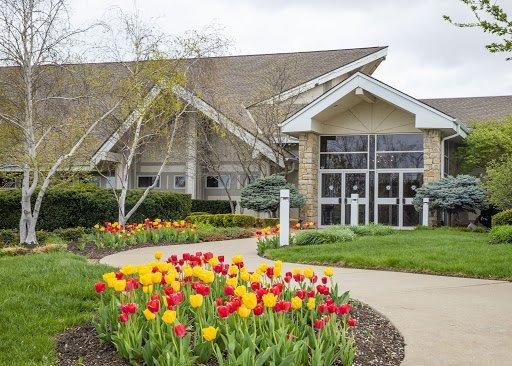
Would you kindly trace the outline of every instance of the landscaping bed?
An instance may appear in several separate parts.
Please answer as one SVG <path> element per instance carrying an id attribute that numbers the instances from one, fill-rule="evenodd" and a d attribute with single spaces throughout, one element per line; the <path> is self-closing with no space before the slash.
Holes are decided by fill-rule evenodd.
<path id="1" fill-rule="evenodd" d="M 353 307 L 352 316 L 357 319 L 359 325 L 352 330 L 355 338 L 356 352 L 353 366 L 381 365 L 392 366 L 399 365 L 404 357 L 404 349 L 405 345 L 403 337 L 387 318 L 367 305 L 356 301 L 352 301 Z M 128 362 L 120 357 L 112 344 L 100 342 L 99 337 L 94 326 L 89 324 L 72 328 L 56 337 L 56 350 L 60 366 L 76 366 L 79 359 L 84 365 L 91 366 L 128 366 Z"/>
<path id="2" fill-rule="evenodd" d="M 359 268 L 399 271 L 489 279 L 512 280 L 512 246 L 508 244 L 489 244 L 489 233 L 452 228 L 422 228 L 414 230 L 401 230 L 389 235 L 379 236 L 358 236 L 348 241 L 317 245 L 294 245 L 284 248 L 265 250 L 265 257 L 296 263 L 304 263 Z"/>

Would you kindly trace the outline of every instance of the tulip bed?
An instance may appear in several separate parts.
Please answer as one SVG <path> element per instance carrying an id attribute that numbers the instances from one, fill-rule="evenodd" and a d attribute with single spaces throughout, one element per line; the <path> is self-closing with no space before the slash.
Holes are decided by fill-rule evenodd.
<path id="1" fill-rule="evenodd" d="M 154 262 L 136 266 L 124 266 L 117 272 L 104 273 L 103 281 L 95 283 L 95 290 L 102 296 L 97 323 L 97 330 L 103 340 L 114 343 L 119 353 L 133 364 L 158 365 L 193 365 L 197 364 L 240 365 L 352 365 L 355 353 L 354 340 L 349 328 L 356 325 L 356 319 L 350 318 L 349 292 L 341 294 L 332 279 L 332 269 L 328 268 L 320 277 L 310 268 L 297 268 L 292 272 L 282 273 L 282 262 L 276 261 L 273 266 L 262 264 L 252 271 L 244 266 L 243 256 L 236 256 L 227 264 L 222 256 L 216 256 L 211 253 L 186 253 L 181 257 L 171 255 L 166 261 L 162 261 L 162 252 L 156 252 Z"/>

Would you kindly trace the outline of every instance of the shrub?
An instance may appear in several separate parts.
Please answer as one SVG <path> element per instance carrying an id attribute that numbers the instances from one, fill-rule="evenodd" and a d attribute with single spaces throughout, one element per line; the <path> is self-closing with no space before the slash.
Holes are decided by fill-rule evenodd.
<path id="1" fill-rule="evenodd" d="M 357 321 L 350 316 L 349 292 L 340 293 L 332 277 L 326 285 L 315 283 L 318 276 L 312 268 L 297 268 L 293 276 L 282 277 L 282 262 L 276 262 L 271 266 L 265 263 L 256 268 L 248 269 L 243 265 L 244 257 L 236 256 L 229 262 L 210 253 L 196 254 L 185 253 L 181 257 L 171 256 L 170 263 L 160 262 L 137 266 L 124 266 L 120 270 L 125 276 L 119 280 L 114 272 L 104 273 L 102 282 L 95 283 L 94 289 L 101 294 L 102 301 L 98 301 L 99 313 L 95 320 L 98 333 L 104 342 L 113 343 L 121 356 L 131 364 L 188 366 L 209 364 L 226 365 L 353 365 L 355 353 L 354 339 L 348 329 Z M 300 296 L 294 283 L 300 281 Z M 154 258 L 167 257 L 158 251 Z M 237 277 L 232 277 L 234 270 L 241 274 Z M 164 286 L 162 278 L 169 282 Z M 196 277 L 191 283 L 189 276 Z M 257 277 L 258 288 L 254 286 Z"/>
<path id="2" fill-rule="evenodd" d="M 491 244 L 512 244 L 512 225 L 499 225 L 497 226 L 492 227 L 489 233 L 490 240 L 489 240 Z"/>
<path id="3" fill-rule="evenodd" d="M 301 207 L 304 203 L 304 199 L 293 184 L 287 182 L 283 176 L 277 175 L 272 175 L 270 176 L 261 178 L 243 188 L 240 201 L 241 207 L 247 208 L 259 212 L 269 212 L 272 217 L 276 217 L 280 202 L 280 189 L 290 189 L 290 207 Z"/>
<path id="4" fill-rule="evenodd" d="M 189 221 L 196 224 L 202 223 L 203 224 L 208 224 L 219 227 L 255 227 L 258 221 L 255 217 L 249 215 L 235 214 L 208 214 L 206 215 L 196 215 L 188 216 L 187 219 Z"/>
<path id="5" fill-rule="evenodd" d="M 210 230 L 203 228 L 199 227 L 197 231 L 198 235 L 200 241 L 206 242 L 227 240 L 253 237 L 254 234 L 252 230 L 246 228 L 234 227 L 228 227 L 224 228 L 220 227 L 215 227 Z"/>
<path id="6" fill-rule="evenodd" d="M 198 211 L 200 212 L 191 212 L 189 216 L 189 217 L 191 216 L 206 215 L 211 214 L 207 212 L 202 212 Z"/>
<path id="7" fill-rule="evenodd" d="M 230 201 L 226 200 L 208 200 L 192 199 L 191 204 L 191 212 L 201 212 L 213 214 L 218 214 L 231 213 Z M 236 206 L 236 202 L 233 202 L 235 208 Z"/>
<path id="8" fill-rule="evenodd" d="M 350 230 L 353 231 L 356 235 L 365 236 L 375 236 L 388 235 L 396 233 L 396 230 L 391 227 L 378 224 L 368 224 L 370 225 L 352 226 L 351 225 Z"/>
<path id="9" fill-rule="evenodd" d="M 75 242 L 79 241 L 82 236 L 87 233 L 91 231 L 91 229 L 87 229 L 83 227 L 78 227 L 74 228 L 70 228 L 60 229 L 62 228 L 57 229 L 52 232 L 55 235 L 68 242 Z"/>
<path id="10" fill-rule="evenodd" d="M 257 218 L 256 221 L 257 222 L 256 225 L 257 227 L 261 227 L 274 226 L 279 224 L 280 220 L 277 218 Z"/>
<path id="11" fill-rule="evenodd" d="M 512 225 L 512 209 L 510 209 L 498 213 L 492 216 L 492 224 L 493 226 L 502 225 Z"/>
<path id="12" fill-rule="evenodd" d="M 271 236 L 266 237 L 268 236 L 259 237 L 257 240 L 257 252 L 259 255 L 263 255 L 266 251 L 267 250 L 272 249 L 276 249 L 280 247 L 280 236 L 278 233 L 277 235 Z"/>
<path id="13" fill-rule="evenodd" d="M 106 221 L 113 221 L 117 219 L 118 207 L 114 196 L 111 190 L 103 189 L 89 185 L 83 185 L 66 188 L 58 188 L 49 189 L 42 202 L 41 212 L 36 229 L 50 231 L 60 228 L 85 227 L 91 227 L 96 224 Z M 190 212 L 191 203 L 190 196 L 171 192 L 151 191 L 136 213 L 132 217 L 130 221 L 134 222 L 143 220 L 147 217 L 161 217 L 169 220 L 184 219 Z M 19 189 L 0 190 L 0 229 L 17 229 L 19 224 L 21 193 Z M 139 190 L 130 190 L 127 197 L 127 209 L 131 208 L 143 192 Z"/>
<path id="14" fill-rule="evenodd" d="M 19 243 L 18 232 L 17 230 L 11 229 L 1 229 L 0 232 L 0 247 L 6 247 L 16 245 Z"/>
<path id="15" fill-rule="evenodd" d="M 304 230 L 300 231 L 294 236 L 293 243 L 297 245 L 315 245 L 339 242 L 349 241 L 354 239 L 355 235 L 353 231 L 346 227 L 328 227 L 330 228 L 320 229 Z"/>

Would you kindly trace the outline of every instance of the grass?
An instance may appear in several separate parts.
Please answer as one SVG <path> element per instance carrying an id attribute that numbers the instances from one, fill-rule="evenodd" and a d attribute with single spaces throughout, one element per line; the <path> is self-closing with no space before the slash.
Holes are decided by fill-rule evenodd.
<path id="1" fill-rule="evenodd" d="M 266 251 L 266 256 L 272 258 L 290 262 L 333 265 L 346 267 L 379 269 L 392 270 L 494 279 L 512 280 L 512 245 L 492 245 L 488 243 L 488 234 L 484 233 L 470 232 L 449 228 L 423 229 L 407 231 L 398 231 L 392 235 L 382 236 L 365 236 L 357 237 L 353 241 L 330 244 L 306 246 L 294 246 Z"/>
<path id="2" fill-rule="evenodd" d="M 15 257 L 0 257 L 0 325 L 0 365 L 56 365 L 54 337 L 69 327 L 89 322 L 97 308 L 98 298 L 92 289 L 93 285 L 109 267 L 90 264 L 83 258 L 66 252 L 57 252 L 44 254 L 33 254 Z"/>

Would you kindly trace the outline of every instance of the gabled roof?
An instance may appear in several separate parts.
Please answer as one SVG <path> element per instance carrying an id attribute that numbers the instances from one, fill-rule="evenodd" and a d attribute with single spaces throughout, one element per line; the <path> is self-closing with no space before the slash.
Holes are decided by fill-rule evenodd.
<path id="1" fill-rule="evenodd" d="M 477 122 L 496 119 L 501 119 L 512 114 L 512 95 L 504 96 L 463 97 L 453 98 L 437 98 L 421 99 L 422 102 L 455 117 L 470 127 Z"/>
<path id="2" fill-rule="evenodd" d="M 293 133 L 307 131 L 315 131 L 317 127 L 314 118 L 315 116 L 345 96 L 352 92 L 357 88 L 361 88 L 377 97 L 394 105 L 415 115 L 415 124 L 417 128 L 452 129 L 459 132 L 462 127 L 462 134 L 466 130 L 465 126 L 460 124 L 455 118 L 420 101 L 372 77 L 362 73 L 358 72 L 323 94 L 300 110 L 282 123 L 282 132 Z"/>

